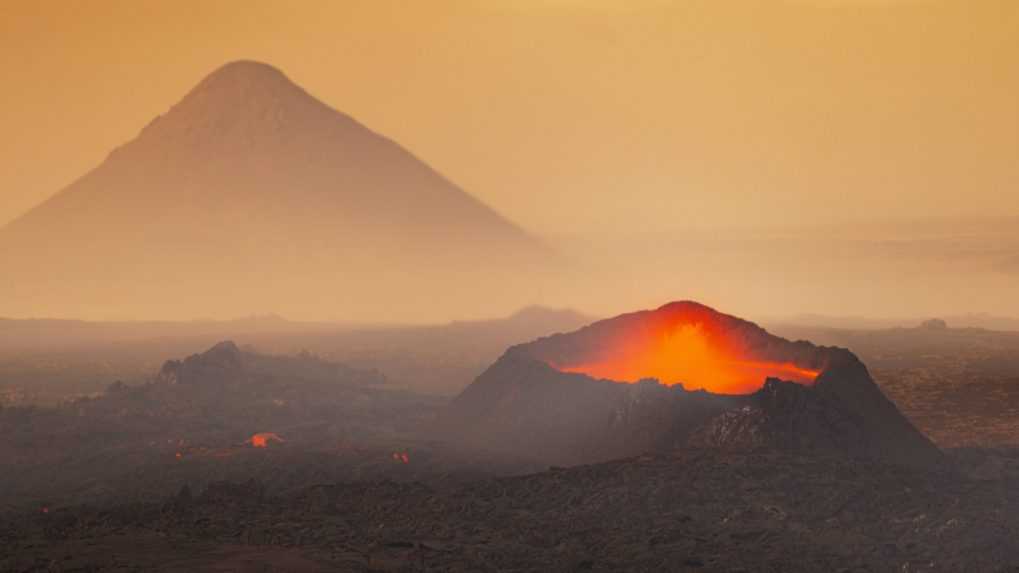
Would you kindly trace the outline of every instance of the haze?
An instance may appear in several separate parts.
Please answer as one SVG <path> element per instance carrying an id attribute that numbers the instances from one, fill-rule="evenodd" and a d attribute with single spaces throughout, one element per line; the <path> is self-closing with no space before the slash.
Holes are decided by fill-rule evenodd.
<path id="1" fill-rule="evenodd" d="M 365 315 L 358 319 L 420 320 L 501 314 L 519 303 L 538 302 L 602 313 L 657 304 L 675 298 L 697 298 L 752 316 L 810 312 L 836 315 L 897 316 L 977 312 L 1019 315 L 1011 288 L 1017 281 L 1019 101 L 1019 6 L 1012 2 L 590 2 L 550 1 L 516 2 L 360 2 L 301 4 L 93 2 L 81 5 L 7 1 L 0 10 L 0 59 L 8 81 L 1 112 L 0 223 L 13 220 L 91 169 L 220 65 L 239 58 L 267 61 L 324 102 L 399 143 L 475 197 L 567 255 L 571 272 L 528 290 L 522 299 L 442 305 L 422 314 Z M 349 316 L 340 309 L 321 309 L 321 316 Z M 143 317 L 167 317 L 157 307 Z"/>
<path id="2" fill-rule="evenodd" d="M 1019 571 L 1019 0 L 0 0 L 0 155 L 0 572 L 443 571 L 938 571 Z"/>

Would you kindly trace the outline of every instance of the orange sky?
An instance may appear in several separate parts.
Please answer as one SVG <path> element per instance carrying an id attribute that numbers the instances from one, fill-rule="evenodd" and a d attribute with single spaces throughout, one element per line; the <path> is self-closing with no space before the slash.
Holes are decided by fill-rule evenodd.
<path id="1" fill-rule="evenodd" d="M 171 105 L 206 74 L 229 59 L 249 58 L 270 62 L 326 102 L 399 141 L 462 186 L 522 225 L 536 231 L 671 230 L 700 227 L 956 214 L 1019 214 L 1019 104 L 1019 2 L 855 1 L 700 2 L 543 0 L 414 2 L 377 0 L 358 2 L 137 1 L 49 2 L 6 0 L 0 5 L 0 60 L 5 78 L 0 114 L 0 223 L 5 222 L 81 175 Z"/>

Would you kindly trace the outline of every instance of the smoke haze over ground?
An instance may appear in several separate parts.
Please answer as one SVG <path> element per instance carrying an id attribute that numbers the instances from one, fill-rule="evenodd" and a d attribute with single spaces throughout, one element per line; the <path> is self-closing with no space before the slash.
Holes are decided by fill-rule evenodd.
<path id="1" fill-rule="evenodd" d="M 1009 0 L 592 0 L 248 2 L 222 1 L 47 3 L 7 0 L 0 5 L 0 64 L 5 80 L 0 117 L 0 560 L 0 573 L 145 572 L 492 571 L 1019 571 L 1019 59 L 1019 3 Z"/>

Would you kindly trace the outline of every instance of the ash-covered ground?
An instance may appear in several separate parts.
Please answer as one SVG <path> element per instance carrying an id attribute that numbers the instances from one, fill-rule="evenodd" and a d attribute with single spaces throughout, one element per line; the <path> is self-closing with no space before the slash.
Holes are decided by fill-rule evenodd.
<path id="1" fill-rule="evenodd" d="M 947 471 L 921 473 L 886 464 L 768 452 L 685 451 L 504 478 L 484 479 L 456 485 L 376 480 L 317 485 L 289 495 L 268 495 L 258 483 L 214 484 L 200 494 L 187 491 L 164 500 L 98 509 L 79 507 L 22 517 L 3 526 L 6 569 L 20 571 L 352 571 L 395 570 L 418 571 L 980 571 L 1006 570 L 1018 561 L 1019 458 L 1009 458 L 1004 474 L 980 481 Z"/>
<path id="2" fill-rule="evenodd" d="M 190 360 L 174 354 L 142 380 L 120 385 L 114 368 L 105 392 L 44 407 L 9 403 L 1 409 L 0 571 L 328 571 L 414 570 L 618 571 L 1006 571 L 1019 569 L 1019 435 L 1012 413 L 1019 407 L 1019 334 L 967 329 L 918 328 L 868 332 L 820 330 L 780 334 L 848 347 L 864 360 L 881 388 L 913 423 L 947 454 L 938 468 L 910 469 L 891 463 L 814 453 L 755 449 L 689 448 L 576 467 L 551 468 L 528 459 L 451 448 L 429 432 L 450 398 L 387 375 L 384 361 L 347 365 L 312 354 L 261 352 L 242 345 L 220 345 Z M 481 370 L 493 350 L 463 342 L 457 356 L 414 358 L 420 364 L 434 359 L 445 372 Z M 276 434 L 262 449 L 251 441 L 258 432 Z"/>

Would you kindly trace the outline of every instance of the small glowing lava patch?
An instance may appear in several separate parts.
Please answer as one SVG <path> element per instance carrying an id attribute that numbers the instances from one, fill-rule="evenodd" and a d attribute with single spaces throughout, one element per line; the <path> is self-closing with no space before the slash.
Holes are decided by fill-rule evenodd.
<path id="1" fill-rule="evenodd" d="M 802 384 L 812 384 L 820 372 L 791 362 L 764 360 L 755 356 L 741 337 L 718 322 L 717 315 L 707 312 L 685 312 L 672 315 L 666 320 L 656 320 L 638 329 L 618 336 L 596 352 L 585 353 L 585 357 L 569 361 L 549 361 L 550 365 L 564 372 L 582 373 L 593 377 L 631 383 L 648 378 L 654 378 L 667 385 L 682 384 L 688 390 L 702 389 L 718 394 L 747 394 L 759 390 L 769 376 Z"/>
<path id="2" fill-rule="evenodd" d="M 263 433 L 256 433 L 249 439 L 249 443 L 256 448 L 267 448 L 270 442 L 282 443 L 286 441 L 275 433 L 269 432 L 265 432 Z"/>

